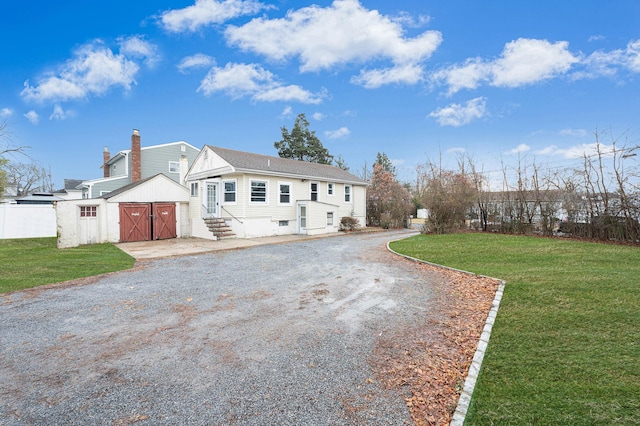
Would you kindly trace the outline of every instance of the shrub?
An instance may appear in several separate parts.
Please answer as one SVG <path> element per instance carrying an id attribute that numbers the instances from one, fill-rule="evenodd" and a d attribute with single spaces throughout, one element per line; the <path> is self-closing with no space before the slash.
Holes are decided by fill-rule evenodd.
<path id="1" fill-rule="evenodd" d="M 340 223 L 340 230 L 343 231 L 351 231 L 355 230 L 359 228 L 359 223 L 358 219 L 348 216 L 346 216 L 341 218 Z"/>

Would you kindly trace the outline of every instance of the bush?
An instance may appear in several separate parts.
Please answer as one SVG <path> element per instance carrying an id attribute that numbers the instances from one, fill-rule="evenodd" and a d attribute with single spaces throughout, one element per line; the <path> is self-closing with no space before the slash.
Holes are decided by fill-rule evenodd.
<path id="1" fill-rule="evenodd" d="M 340 225 L 340 230 L 343 231 L 351 231 L 355 230 L 359 228 L 359 223 L 358 219 L 348 216 L 346 216 L 341 218 Z"/>

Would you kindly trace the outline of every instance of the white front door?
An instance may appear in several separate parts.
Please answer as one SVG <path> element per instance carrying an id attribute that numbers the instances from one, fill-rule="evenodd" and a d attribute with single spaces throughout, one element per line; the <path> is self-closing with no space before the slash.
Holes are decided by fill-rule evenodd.
<path id="1" fill-rule="evenodd" d="M 298 233 L 301 234 L 306 234 L 307 222 L 307 208 L 306 204 L 299 204 L 298 207 Z"/>
<path id="2" fill-rule="evenodd" d="M 206 182 L 203 186 L 203 195 L 202 199 L 203 209 L 203 213 L 204 217 L 220 217 L 220 213 L 218 187 L 218 183 L 214 182 Z"/>

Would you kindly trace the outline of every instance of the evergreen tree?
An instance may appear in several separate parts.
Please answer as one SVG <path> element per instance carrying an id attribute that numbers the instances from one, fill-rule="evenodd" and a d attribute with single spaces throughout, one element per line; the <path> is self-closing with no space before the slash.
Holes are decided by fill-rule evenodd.
<path id="1" fill-rule="evenodd" d="M 286 127 L 281 127 L 282 136 L 282 140 L 274 143 L 274 147 L 278 150 L 278 155 L 283 158 L 287 158 L 323 164 L 332 164 L 333 157 L 323 145 L 314 132 L 309 129 L 309 123 L 304 113 L 300 113 L 296 119 L 293 128 L 290 133 Z"/>

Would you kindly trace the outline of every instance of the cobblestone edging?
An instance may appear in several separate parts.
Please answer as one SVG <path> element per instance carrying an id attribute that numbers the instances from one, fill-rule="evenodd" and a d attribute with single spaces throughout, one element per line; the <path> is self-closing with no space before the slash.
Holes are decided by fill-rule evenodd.
<path id="1" fill-rule="evenodd" d="M 450 426 L 463 426 L 471 399 L 489 341 L 493 325 L 497 316 L 500 303 L 504 292 L 505 284 L 504 280 L 499 280 L 499 285 L 488 315 L 476 350 L 465 381 L 464 386 L 459 398 L 457 407 L 450 422 Z M 387 248 L 390 252 L 413 261 L 467 274 L 476 275 L 470 272 L 449 267 L 418 259 L 398 253 L 391 249 L 389 245 L 392 241 L 387 242 Z M 491 277 L 485 277 L 487 278 L 496 279 Z"/>

